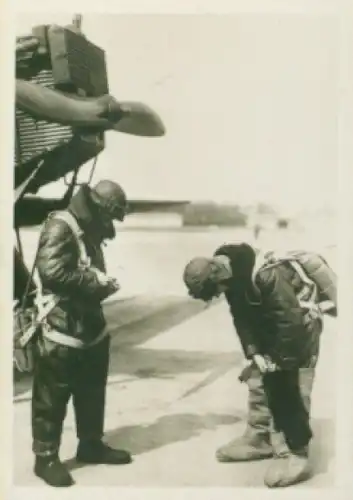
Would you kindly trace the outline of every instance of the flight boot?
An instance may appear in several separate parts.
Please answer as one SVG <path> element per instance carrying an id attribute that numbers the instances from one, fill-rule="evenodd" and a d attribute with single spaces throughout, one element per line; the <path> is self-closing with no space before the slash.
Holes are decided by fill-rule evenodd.
<path id="1" fill-rule="evenodd" d="M 216 457 L 220 462 L 229 462 L 252 461 L 270 458 L 273 454 L 270 438 L 270 433 L 271 415 L 269 410 L 260 372 L 256 369 L 253 369 L 247 382 L 249 390 L 247 426 L 244 434 L 217 450 Z"/>
<path id="2" fill-rule="evenodd" d="M 78 447 L 76 457 L 78 462 L 89 464 L 101 464 L 120 465 L 132 463 L 132 458 L 128 451 L 111 448 L 98 439 L 97 441 L 80 441 Z"/>
<path id="3" fill-rule="evenodd" d="M 73 485 L 74 481 L 71 475 L 64 464 L 60 461 L 57 455 L 53 456 L 44 457 L 40 456 L 36 456 L 34 471 L 35 475 L 43 480 L 47 484 L 54 487 L 68 487 Z"/>

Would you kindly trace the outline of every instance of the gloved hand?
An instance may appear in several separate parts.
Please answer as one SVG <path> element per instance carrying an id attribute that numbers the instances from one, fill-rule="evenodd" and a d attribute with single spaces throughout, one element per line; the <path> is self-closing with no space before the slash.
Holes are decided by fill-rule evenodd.
<path id="1" fill-rule="evenodd" d="M 278 370 L 279 369 L 277 365 L 272 360 L 269 355 L 265 355 L 264 358 L 266 362 L 267 366 L 267 373 L 271 373 Z"/>
<path id="2" fill-rule="evenodd" d="M 99 283 L 103 286 L 109 286 L 116 291 L 119 290 L 120 287 L 116 279 L 117 278 L 110 277 L 104 273 L 95 268 L 92 268 L 96 275 Z"/>
<path id="3" fill-rule="evenodd" d="M 111 289 L 111 294 L 115 293 L 116 292 L 120 289 L 120 285 L 119 284 L 115 278 L 109 278 L 109 279 L 106 286 L 107 286 L 110 291 Z"/>
<path id="4" fill-rule="evenodd" d="M 240 382 L 246 382 L 250 377 L 253 369 L 256 367 L 259 369 L 262 374 L 271 373 L 279 369 L 278 368 L 277 365 L 272 361 L 270 357 L 266 355 L 264 356 L 257 354 L 252 357 L 251 362 L 247 364 L 240 374 L 238 378 Z"/>
<path id="5" fill-rule="evenodd" d="M 91 268 L 91 269 L 96 275 L 98 281 L 100 285 L 104 286 L 108 284 L 109 282 L 109 278 L 106 274 L 95 268 Z"/>
<path id="6" fill-rule="evenodd" d="M 257 354 L 253 356 L 253 360 L 256 365 L 262 374 L 269 373 L 276 371 L 278 368 L 277 366 L 268 355 L 261 355 Z"/>
<path id="7" fill-rule="evenodd" d="M 259 354 L 255 354 L 253 357 L 253 361 L 258 368 L 262 374 L 267 373 L 268 369 L 268 363 L 265 357 Z"/>

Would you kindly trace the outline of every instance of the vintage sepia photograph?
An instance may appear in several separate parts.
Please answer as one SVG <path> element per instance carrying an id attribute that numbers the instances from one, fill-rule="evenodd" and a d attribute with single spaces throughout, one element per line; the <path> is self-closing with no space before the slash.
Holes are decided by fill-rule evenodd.
<path id="1" fill-rule="evenodd" d="M 339 28 L 337 16 L 329 12 L 252 12 L 180 14 L 63 12 L 57 11 L 16 12 L 15 36 L 15 111 L 13 231 L 13 485 L 44 488 L 108 487 L 235 488 L 281 489 L 334 487 L 336 466 L 337 275 L 338 101 Z"/>

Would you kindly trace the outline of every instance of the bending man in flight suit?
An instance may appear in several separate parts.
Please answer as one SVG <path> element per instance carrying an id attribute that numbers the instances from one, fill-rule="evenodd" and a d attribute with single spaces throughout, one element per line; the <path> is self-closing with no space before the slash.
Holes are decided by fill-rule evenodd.
<path id="1" fill-rule="evenodd" d="M 307 479 L 311 473 L 308 456 L 308 446 L 312 436 L 310 425 L 310 400 L 319 350 L 319 342 L 322 326 L 321 319 L 313 320 L 308 327 L 304 325 L 302 312 L 292 286 L 293 278 L 291 271 L 283 265 L 258 272 L 257 284 L 261 293 L 260 298 L 254 291 L 253 274 L 256 263 L 255 249 L 246 244 L 236 245 L 224 245 L 217 250 L 212 258 L 196 258 L 189 262 L 184 271 L 184 281 L 192 297 L 208 301 L 224 292 L 246 357 L 254 361 L 254 367 L 248 381 L 249 389 L 249 410 L 246 433 L 218 450 L 217 457 L 220 462 L 231 462 L 256 460 L 274 457 L 265 476 L 265 484 L 270 487 L 288 486 Z M 278 367 L 280 371 L 269 372 L 264 356 L 268 354 Z"/>

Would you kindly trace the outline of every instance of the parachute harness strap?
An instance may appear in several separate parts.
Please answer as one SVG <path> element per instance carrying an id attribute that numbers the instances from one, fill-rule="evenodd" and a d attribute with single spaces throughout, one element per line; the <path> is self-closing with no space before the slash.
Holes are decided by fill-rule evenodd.
<path id="1" fill-rule="evenodd" d="M 85 269 L 91 266 L 91 261 L 88 256 L 85 244 L 83 240 L 83 232 L 75 218 L 69 211 L 66 210 L 61 212 L 55 212 L 51 214 L 51 217 L 56 219 L 63 220 L 70 228 L 75 238 L 79 251 L 79 267 Z"/>
<path id="2" fill-rule="evenodd" d="M 318 297 L 318 288 L 316 284 L 311 280 L 308 277 L 302 268 L 302 267 L 296 260 L 292 259 L 288 259 L 288 261 L 291 266 L 297 273 L 302 281 L 307 287 L 311 292 L 310 296 L 307 300 L 303 297 L 306 293 L 306 289 L 304 288 L 299 292 L 298 297 L 301 306 L 309 310 L 318 309 L 318 303 L 317 305 Z"/>
<path id="3" fill-rule="evenodd" d="M 82 236 L 83 236 L 83 231 L 82 231 L 73 215 L 68 211 L 63 211 L 61 212 L 54 212 L 49 215 L 50 219 L 56 219 L 63 220 L 70 228 L 75 238 L 79 251 L 79 268 L 86 269 L 90 266 L 90 262 Z M 59 303 L 60 299 L 53 294 L 49 294 L 47 295 L 43 294 L 43 288 L 37 269 L 36 271 L 37 293 L 36 300 L 36 304 L 40 315 L 44 317 L 41 323 L 46 324 L 46 313 L 50 311 L 53 307 Z"/>
<path id="4" fill-rule="evenodd" d="M 98 154 L 94 159 L 92 167 L 90 174 L 89 181 L 88 179 L 88 184 L 90 184 L 92 182 L 93 176 L 94 175 L 97 164 L 98 158 Z"/>
<path id="5" fill-rule="evenodd" d="M 22 298 L 21 304 L 21 308 L 24 309 L 26 305 L 27 299 L 29 295 L 29 291 L 31 283 L 34 279 L 35 272 L 36 268 L 36 266 L 39 250 L 39 245 L 38 245 L 34 259 L 31 271 L 29 277 L 27 281 L 26 288 Z"/>
<path id="6" fill-rule="evenodd" d="M 283 256 L 276 255 L 275 252 L 270 252 L 257 259 L 253 272 L 252 280 L 257 296 L 260 297 L 260 291 L 257 286 L 255 280 L 257 273 L 262 269 L 268 269 L 273 268 L 282 263 L 288 263 L 298 275 L 305 286 L 302 289 L 297 295 L 298 301 L 303 310 L 307 311 L 309 318 L 318 318 L 322 316 L 322 312 L 319 304 L 318 303 L 318 287 L 306 274 L 302 267 L 293 255 Z M 308 291 L 310 295 L 308 296 Z"/>

